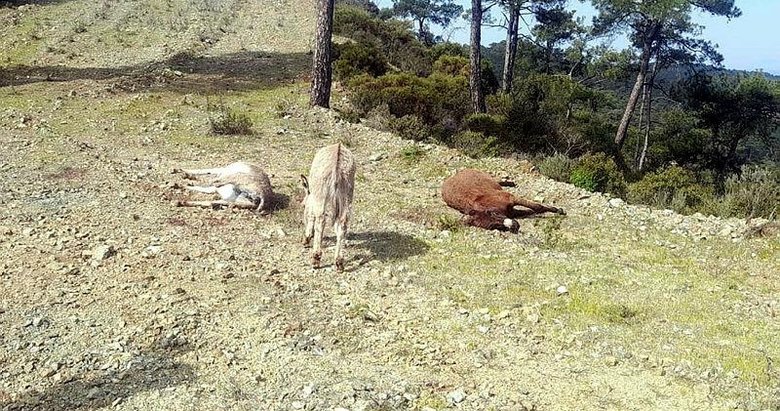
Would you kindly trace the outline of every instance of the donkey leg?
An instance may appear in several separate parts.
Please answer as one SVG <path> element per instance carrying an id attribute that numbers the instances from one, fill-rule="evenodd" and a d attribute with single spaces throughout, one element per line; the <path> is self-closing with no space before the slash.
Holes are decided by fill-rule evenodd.
<path id="1" fill-rule="evenodd" d="M 225 167 L 219 167 L 215 168 L 195 169 L 184 169 L 180 171 L 186 175 L 190 176 L 213 175 L 220 175 L 225 171 Z"/>
<path id="2" fill-rule="evenodd" d="M 186 189 L 192 191 L 208 194 L 212 194 L 217 193 L 217 187 L 211 186 L 201 186 L 189 185 L 184 187 Z"/>
<path id="3" fill-rule="evenodd" d="M 190 206 L 212 208 L 218 206 L 233 207 L 243 209 L 254 209 L 255 207 L 254 203 L 247 201 L 237 201 L 215 200 L 198 201 L 188 200 L 181 200 L 176 203 L 177 206 Z"/>
<path id="4" fill-rule="evenodd" d="M 314 236 L 314 232 L 315 220 L 314 216 L 307 214 L 305 218 L 305 228 L 303 246 L 307 247 L 311 246 L 311 242 Z"/>
<path id="5" fill-rule="evenodd" d="M 314 238 L 312 258 L 312 264 L 313 268 L 319 268 L 320 266 L 322 255 L 322 242 L 324 233 L 325 225 L 325 217 L 324 213 L 319 215 L 315 216 L 314 225 Z"/>
<path id="6" fill-rule="evenodd" d="M 543 204 L 522 198 L 513 196 L 513 202 L 511 210 L 511 218 L 521 218 L 540 213 L 548 212 L 565 215 L 565 211 L 561 208 Z M 515 206 L 520 206 L 524 208 L 515 208 Z"/>
<path id="7" fill-rule="evenodd" d="M 177 206 L 201 207 L 208 208 L 212 208 L 215 206 L 228 206 L 232 203 L 227 202 L 223 200 L 207 200 L 203 201 L 189 200 L 181 200 L 176 203 Z"/>
<path id="8" fill-rule="evenodd" d="M 338 219 L 338 220 L 334 226 L 334 230 L 336 235 L 336 242 L 335 261 L 336 271 L 341 273 L 344 269 L 344 261 L 343 252 L 344 244 L 347 232 L 348 222 L 348 216 L 343 216 L 343 217 Z"/>

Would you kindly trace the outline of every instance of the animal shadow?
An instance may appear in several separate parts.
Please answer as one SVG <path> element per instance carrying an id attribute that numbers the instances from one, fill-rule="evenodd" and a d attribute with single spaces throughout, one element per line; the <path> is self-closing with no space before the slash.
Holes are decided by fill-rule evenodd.
<path id="1" fill-rule="evenodd" d="M 54 411 L 87 410 L 110 407 L 116 398 L 128 398 L 140 392 L 158 390 L 179 385 L 183 385 L 196 380 L 196 374 L 192 367 L 176 360 L 176 355 L 190 350 L 188 344 L 172 347 L 161 340 L 144 349 L 129 362 L 129 368 L 124 370 L 97 372 L 86 371 L 78 373 L 66 381 L 40 391 L 33 390 L 12 401 L 0 401 L 0 410 L 39 410 Z"/>
<path id="2" fill-rule="evenodd" d="M 410 235 L 389 231 L 381 231 L 377 232 L 366 232 L 354 233 L 350 235 L 350 239 L 354 247 L 368 251 L 371 255 L 366 258 L 375 259 L 383 262 L 403 260 L 415 256 L 424 254 L 429 250 L 430 246 L 423 241 L 416 238 Z"/>

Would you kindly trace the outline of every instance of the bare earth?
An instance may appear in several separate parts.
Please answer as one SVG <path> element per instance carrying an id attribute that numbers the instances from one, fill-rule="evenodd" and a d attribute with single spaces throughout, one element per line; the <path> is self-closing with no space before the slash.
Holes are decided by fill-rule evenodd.
<path id="1" fill-rule="evenodd" d="M 400 140 L 397 136 L 339 120 L 335 112 L 305 109 L 312 17 L 309 3 L 291 1 L 170 1 L 62 1 L 0 8 L 0 33 L 4 42 L 0 74 L 0 409 L 6 410 L 441 410 L 625 410 L 780 409 L 780 322 L 780 241 L 776 238 L 748 238 L 746 221 L 689 216 L 634 206 L 524 172 L 524 163 L 509 159 L 471 160 L 450 149 Z M 317 148 L 338 140 L 348 145 L 358 160 L 356 199 L 344 274 L 332 270 L 332 247 L 324 255 L 325 269 L 311 270 L 303 240 L 297 175 L 305 173 Z M 516 194 L 565 207 L 569 216 L 523 220 L 519 236 L 448 225 L 458 216 L 437 197 L 441 180 L 462 167 L 477 167 L 517 181 Z M 277 196 L 276 210 L 268 217 L 242 211 L 177 208 L 170 201 L 186 197 L 172 168 L 221 166 L 240 158 L 261 163 L 271 176 Z M 221 104 L 251 114 L 253 136 L 209 135 L 210 105 Z"/>

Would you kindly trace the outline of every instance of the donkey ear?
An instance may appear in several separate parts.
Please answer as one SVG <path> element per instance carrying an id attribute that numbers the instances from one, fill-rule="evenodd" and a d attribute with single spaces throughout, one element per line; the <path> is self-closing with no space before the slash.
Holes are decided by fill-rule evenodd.
<path id="1" fill-rule="evenodd" d="M 309 186 L 307 178 L 303 175 L 301 173 L 300 178 L 301 186 L 303 187 L 307 195 L 309 194 Z"/>

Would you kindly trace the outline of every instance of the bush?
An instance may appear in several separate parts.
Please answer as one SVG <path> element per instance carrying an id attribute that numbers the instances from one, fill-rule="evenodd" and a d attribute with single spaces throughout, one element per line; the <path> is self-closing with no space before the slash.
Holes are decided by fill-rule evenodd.
<path id="1" fill-rule="evenodd" d="M 463 225 L 460 219 L 454 216 L 447 214 L 442 214 L 437 218 L 438 226 L 439 230 L 447 230 L 454 233 L 463 230 Z"/>
<path id="2" fill-rule="evenodd" d="M 544 175 L 555 180 L 568 183 L 570 180 L 576 161 L 563 154 L 557 153 L 552 156 L 545 157 L 539 164 L 539 170 Z"/>
<path id="3" fill-rule="evenodd" d="M 623 175 L 618 169 L 613 159 L 608 157 L 603 153 L 598 153 L 594 154 L 587 154 L 581 157 L 572 171 L 570 178 L 571 183 L 578 187 L 591 191 L 608 192 L 615 196 L 622 197 L 626 194 L 626 183 Z"/>
<path id="4" fill-rule="evenodd" d="M 500 115 L 492 115 L 480 113 L 475 113 L 467 116 L 464 120 L 464 128 L 469 131 L 479 132 L 489 136 L 501 137 L 504 133 L 504 127 L 505 119 Z"/>
<path id="5" fill-rule="evenodd" d="M 417 38 L 408 23 L 396 20 L 383 21 L 360 7 L 344 5 L 336 8 L 334 18 L 334 34 L 346 37 L 358 42 L 371 44 L 384 55 L 384 59 L 393 66 L 401 70 L 426 75 L 430 72 L 432 63 L 426 48 Z"/>
<path id="6" fill-rule="evenodd" d="M 451 56 L 467 58 L 469 57 L 469 47 L 461 44 L 448 42 L 444 42 L 433 45 L 429 50 L 429 55 L 434 62 L 443 56 Z"/>
<path id="7" fill-rule="evenodd" d="M 598 184 L 597 183 L 594 176 L 590 173 L 584 170 L 580 169 L 574 169 L 569 178 L 570 182 L 575 186 L 592 192 L 597 191 Z"/>
<path id="8" fill-rule="evenodd" d="M 714 199 L 714 193 L 711 185 L 703 185 L 698 182 L 699 178 L 694 172 L 678 166 L 672 166 L 662 170 L 647 174 L 639 181 L 629 186 L 628 196 L 629 202 L 645 204 L 660 208 L 670 208 L 684 214 L 689 214 L 697 211 L 705 213 L 711 212 Z"/>
<path id="9" fill-rule="evenodd" d="M 252 134 L 252 122 L 248 114 L 234 110 L 220 104 L 217 108 L 217 113 L 209 117 L 210 126 L 213 134 L 222 135 L 245 135 Z"/>
<path id="10" fill-rule="evenodd" d="M 370 14 L 378 17 L 380 13 L 380 9 L 373 1 L 369 0 L 339 0 L 335 2 L 337 7 L 349 6 L 356 7 L 360 9 L 365 11 Z"/>
<path id="11" fill-rule="evenodd" d="M 411 164 L 417 163 L 426 155 L 426 151 L 416 144 L 412 144 L 403 148 L 400 152 L 400 156 L 406 163 Z"/>
<path id="12" fill-rule="evenodd" d="M 468 156 L 475 158 L 488 157 L 493 157 L 498 156 L 501 150 L 497 139 L 493 136 L 486 136 L 482 133 L 469 131 L 464 131 L 453 136 L 449 142 L 450 146 L 459 150 Z"/>
<path id="13" fill-rule="evenodd" d="M 469 68 L 469 58 L 459 56 L 443 55 L 436 60 L 433 64 L 433 72 L 453 76 L 459 76 L 468 77 L 470 69 Z"/>
<path id="14" fill-rule="evenodd" d="M 776 216 L 780 202 L 780 166 L 760 165 L 747 165 L 742 167 L 741 174 L 731 176 L 725 181 L 722 214 L 727 216 L 748 217 L 746 216 L 769 218 Z"/>
<path id="15" fill-rule="evenodd" d="M 467 78 L 460 76 L 452 76 L 436 73 L 428 77 L 421 77 L 408 73 L 391 73 L 374 79 L 365 75 L 357 76 L 348 82 L 352 104 L 363 113 L 368 113 L 385 104 L 389 113 L 396 117 L 417 116 L 435 138 L 444 139 L 460 127 L 461 122 L 470 109 L 468 86 Z"/>
<path id="16" fill-rule="evenodd" d="M 392 117 L 386 120 L 386 128 L 396 133 L 402 138 L 415 141 L 425 141 L 431 139 L 432 135 L 432 132 L 429 126 L 423 122 L 420 118 L 414 115 L 407 115 L 400 118 Z"/>
<path id="17" fill-rule="evenodd" d="M 388 71 L 388 66 L 383 54 L 379 51 L 375 45 L 367 42 L 347 42 L 335 46 L 336 55 L 334 66 L 334 71 L 337 79 L 342 81 L 347 80 L 359 74 L 367 74 L 373 77 L 381 76 Z"/>

